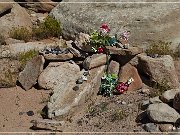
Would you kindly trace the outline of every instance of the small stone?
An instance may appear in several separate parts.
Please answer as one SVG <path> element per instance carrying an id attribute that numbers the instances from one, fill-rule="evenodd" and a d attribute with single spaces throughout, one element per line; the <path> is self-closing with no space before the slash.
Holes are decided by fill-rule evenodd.
<path id="1" fill-rule="evenodd" d="M 72 89 L 75 91 L 79 90 L 79 86 L 77 85 Z"/>
<path id="2" fill-rule="evenodd" d="M 150 132 L 157 132 L 158 130 L 158 126 L 156 124 L 152 123 L 148 123 L 143 126 L 143 127 L 145 131 Z"/>
<path id="3" fill-rule="evenodd" d="M 28 111 L 27 114 L 29 116 L 33 116 L 34 114 L 34 112 L 32 111 Z"/>
<path id="4" fill-rule="evenodd" d="M 124 101 L 121 102 L 122 105 L 126 105 L 127 103 Z"/>
<path id="5" fill-rule="evenodd" d="M 23 115 L 25 113 L 23 112 L 19 112 L 19 115 Z"/>
<path id="6" fill-rule="evenodd" d="M 88 79 L 86 78 L 88 77 L 83 75 L 82 78 L 83 81 L 87 81 Z"/>
<path id="7" fill-rule="evenodd" d="M 171 132 L 173 129 L 173 125 L 171 124 L 160 124 L 159 127 L 160 131 L 163 132 Z"/>
<path id="8" fill-rule="evenodd" d="M 161 100 L 165 103 L 173 102 L 173 100 L 175 96 L 179 91 L 180 93 L 180 88 L 176 88 L 178 89 L 172 89 L 164 92 L 160 97 Z"/>
<path id="9" fill-rule="evenodd" d="M 80 78 L 76 81 L 76 84 L 82 84 L 83 82 L 83 78 L 82 77 Z"/>
<path id="10" fill-rule="evenodd" d="M 83 75 L 86 76 L 90 75 L 89 74 L 89 72 L 88 71 L 84 71 Z"/>

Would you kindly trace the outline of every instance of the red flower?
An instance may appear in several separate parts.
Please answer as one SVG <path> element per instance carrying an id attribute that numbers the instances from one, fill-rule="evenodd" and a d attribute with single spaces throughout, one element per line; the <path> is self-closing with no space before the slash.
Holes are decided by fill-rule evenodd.
<path id="1" fill-rule="evenodd" d="M 126 83 L 119 83 L 121 84 L 117 84 L 116 89 L 118 92 L 123 93 L 128 90 L 129 85 Z"/>
<path id="2" fill-rule="evenodd" d="M 99 47 L 97 50 L 98 53 L 103 53 L 104 52 L 104 48 L 103 47 Z"/>
<path id="3" fill-rule="evenodd" d="M 103 32 L 107 33 L 111 30 L 110 29 L 106 23 L 103 23 L 100 28 L 101 28 Z"/>

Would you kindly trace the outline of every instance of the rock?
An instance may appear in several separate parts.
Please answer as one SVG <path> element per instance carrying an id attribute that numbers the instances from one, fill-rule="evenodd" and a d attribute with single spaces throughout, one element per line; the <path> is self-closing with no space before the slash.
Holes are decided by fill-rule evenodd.
<path id="1" fill-rule="evenodd" d="M 139 54 L 143 52 L 143 49 L 138 47 L 129 47 L 128 49 L 124 49 L 115 47 L 107 46 L 108 51 L 109 49 L 110 54 L 116 55 L 127 56 L 133 56 Z"/>
<path id="2" fill-rule="evenodd" d="M 73 3 L 65 3 L 67 2 L 71 2 L 71 0 L 64 0 L 64 3 L 60 3 L 51 11 L 50 15 L 54 17 L 61 22 L 63 30 L 62 32 L 64 37 L 68 39 L 69 38 L 75 38 L 75 34 L 76 35 L 81 32 L 88 33 L 92 32 L 93 30 L 97 30 L 101 25 L 103 23 L 108 23 L 111 30 L 112 35 L 118 34 L 125 30 L 130 30 L 131 34 L 130 40 L 132 44 L 138 45 L 146 47 L 154 41 L 161 39 L 166 39 L 171 41 L 175 39 L 179 39 L 179 29 L 180 24 L 178 23 L 179 19 L 179 7 L 180 5 L 176 4 L 172 4 L 169 7 L 169 3 L 162 4 L 160 3 L 150 3 L 146 4 L 138 3 L 125 3 L 128 1 L 123 0 L 121 4 L 113 3 L 105 3 L 109 0 L 103 0 L 104 3 L 90 3 L 86 4 L 82 3 L 75 3 L 80 0 L 73 0 Z M 147 2 L 147 0 L 143 0 L 140 2 Z M 91 0 L 87 0 L 86 2 L 92 2 Z M 163 27 L 167 25 L 170 27 Z M 177 18 L 175 21 L 173 18 Z M 172 22 L 173 19 L 175 22 Z"/>
<path id="3" fill-rule="evenodd" d="M 79 58 L 80 57 L 85 58 L 88 54 L 84 52 L 78 48 L 76 46 L 73 42 L 74 41 L 66 41 L 66 46 L 67 44 L 68 49 L 75 57 Z"/>
<path id="4" fill-rule="evenodd" d="M 176 72 L 180 83 L 180 61 L 179 63 L 180 58 L 179 60 L 175 60 L 174 62 L 175 64 Z"/>
<path id="5" fill-rule="evenodd" d="M 0 18 L 0 32 L 5 38 L 9 37 L 9 34 L 12 29 L 18 27 L 24 27 L 28 29 L 29 30 L 31 30 L 32 26 L 31 20 L 29 15 L 24 8 L 22 8 L 19 4 L 12 2 L 15 4 L 12 4 L 12 8 L 10 12 L 11 13 L 9 13 L 5 15 Z"/>
<path id="6" fill-rule="evenodd" d="M 83 51 L 90 52 L 94 52 L 92 50 L 92 46 L 91 46 L 86 42 L 90 41 L 90 36 L 88 34 L 82 33 L 80 32 L 76 38 L 75 43 L 76 46 Z"/>
<path id="7" fill-rule="evenodd" d="M 43 55 L 46 60 L 53 61 L 63 61 L 68 60 L 73 58 L 73 54 L 69 52 L 68 53 L 64 53 L 56 55 L 57 54 L 48 53 L 50 54 L 43 54 Z"/>
<path id="8" fill-rule="evenodd" d="M 34 114 L 34 112 L 33 111 L 29 111 L 25 113 L 29 116 L 33 116 Z"/>
<path id="9" fill-rule="evenodd" d="M 146 109 L 147 109 L 150 104 L 150 101 L 148 100 L 144 100 L 146 101 L 143 101 L 141 105 L 141 109 L 145 110 Z"/>
<path id="10" fill-rule="evenodd" d="M 134 80 L 135 81 L 131 83 L 128 89 L 128 90 L 132 91 L 130 90 L 137 90 L 141 88 L 142 88 L 142 81 L 140 77 L 136 68 L 131 65 L 127 63 L 127 64 L 122 67 L 119 74 L 119 78 L 118 82 L 125 82 L 132 77 Z"/>
<path id="11" fill-rule="evenodd" d="M 89 72 L 88 80 L 84 82 L 82 83 L 84 84 L 79 85 L 79 89 L 78 91 L 74 91 L 73 88 L 76 84 L 74 79 L 74 83 L 69 81 L 67 82 L 64 81 L 65 85 L 61 84 L 64 82 L 59 82 L 57 86 L 54 90 L 54 94 L 51 96 L 50 101 L 49 103 L 48 101 L 48 117 L 51 118 L 58 116 L 59 116 L 63 117 L 69 115 L 67 114 L 73 115 L 71 114 L 76 113 L 81 109 L 79 108 L 83 106 L 85 102 L 87 102 L 89 98 L 93 96 L 93 94 L 97 94 L 100 86 L 101 80 L 101 76 L 102 78 L 105 68 L 105 66 L 101 66 L 101 67 L 91 69 Z M 75 76 L 77 74 L 76 72 Z M 66 78 L 65 76 L 64 78 Z"/>
<path id="12" fill-rule="evenodd" d="M 172 102 L 176 94 L 180 92 L 180 88 L 176 88 L 178 89 L 172 89 L 164 92 L 160 97 L 161 100 L 166 103 Z"/>
<path id="13" fill-rule="evenodd" d="M 121 65 L 117 62 L 112 60 L 109 65 L 108 69 L 108 73 L 111 74 L 116 74 L 118 77 L 120 66 Z"/>
<path id="14" fill-rule="evenodd" d="M 11 54 L 12 55 L 14 56 L 15 54 L 15 56 L 19 54 L 20 53 L 22 53 L 27 52 L 31 50 L 35 50 L 40 51 L 46 48 L 47 47 L 53 47 L 57 46 L 56 42 L 52 42 L 48 43 L 41 41 L 35 41 L 35 42 L 19 43 L 12 44 L 6 45 L 6 50 L 9 50 Z M 61 46 L 61 45 L 62 44 L 58 45 Z"/>
<path id="15" fill-rule="evenodd" d="M 88 69 L 86 70 L 101 66 L 106 64 L 107 60 L 108 59 L 110 59 L 106 57 L 109 57 L 105 54 L 94 54 L 91 56 L 87 57 L 83 63 L 83 65 L 84 69 Z"/>
<path id="16" fill-rule="evenodd" d="M 5 38 L 5 42 L 7 45 L 12 44 L 21 43 L 25 43 L 25 41 L 21 40 L 19 40 L 11 38 L 7 38 L 6 40 Z"/>
<path id="17" fill-rule="evenodd" d="M 163 132 L 172 132 L 173 126 L 172 124 L 160 124 L 159 127 L 160 131 Z"/>
<path id="18" fill-rule="evenodd" d="M 162 85 L 162 84 L 165 85 L 165 84 L 169 86 L 170 87 L 178 87 L 180 86 L 177 75 L 175 69 L 173 59 L 170 55 L 165 55 L 161 57 L 157 58 L 152 58 L 148 56 L 142 55 L 138 55 L 139 59 L 138 70 L 142 72 L 148 76 L 149 76 L 151 82 L 156 82 Z"/>
<path id="19" fill-rule="evenodd" d="M 57 4 L 52 1 L 50 0 L 37 0 L 34 2 L 31 1 L 33 0 L 25 0 L 25 2 L 23 3 L 19 0 L 18 0 L 19 4 L 36 12 L 50 12 L 56 5 Z"/>
<path id="20" fill-rule="evenodd" d="M 21 83 L 22 87 L 26 90 L 28 90 L 36 84 L 39 76 L 43 70 L 43 68 L 45 61 L 43 56 L 37 56 L 28 61 L 24 69 L 19 75 L 18 81 Z"/>
<path id="21" fill-rule="evenodd" d="M 176 110 L 180 111 L 180 92 L 176 93 L 176 94 L 173 101 L 173 106 Z"/>
<path id="22" fill-rule="evenodd" d="M 157 132 L 158 130 L 158 126 L 156 124 L 152 123 L 148 123 L 143 126 L 143 127 L 145 131 L 150 132 Z"/>
<path id="23" fill-rule="evenodd" d="M 16 86 L 16 82 L 18 77 L 20 65 L 19 61 L 11 59 L 5 58 L 1 59 L 0 60 L 0 66 L 1 64 L 0 69 L 0 88 L 3 88 L 12 87 Z"/>
<path id="24" fill-rule="evenodd" d="M 12 4 L 10 3 L 1 3 L 0 8 L 0 16 L 2 16 L 8 12 L 9 10 L 9 13 L 12 8 Z"/>
<path id="25" fill-rule="evenodd" d="M 150 98 L 149 100 L 151 104 L 159 103 L 163 103 L 162 102 L 159 98 L 159 96 L 155 96 L 157 97 Z"/>
<path id="26" fill-rule="evenodd" d="M 34 120 L 30 123 L 34 123 L 33 124 L 32 128 L 36 130 L 40 129 L 45 130 L 60 131 L 62 131 L 64 127 L 65 122 L 64 121 L 60 121 L 45 119 L 41 119 L 37 120 Z"/>
<path id="27" fill-rule="evenodd" d="M 176 121 L 180 116 L 178 112 L 176 112 L 176 110 L 172 108 L 168 105 L 163 103 L 158 103 L 156 104 L 150 104 L 147 110 L 147 112 L 149 119 L 153 121 L 154 122 L 159 122 L 157 123 L 164 122 L 175 123 Z"/>
<path id="28" fill-rule="evenodd" d="M 41 88 L 48 89 L 55 89 L 55 88 L 61 92 L 65 92 L 65 89 L 68 85 L 71 89 L 75 83 L 76 81 L 80 76 L 80 69 L 78 65 L 69 63 L 67 62 L 51 62 L 53 63 L 49 63 L 49 64 L 43 71 L 40 75 L 38 79 L 38 83 Z M 64 90 L 61 89 L 64 87 Z"/>

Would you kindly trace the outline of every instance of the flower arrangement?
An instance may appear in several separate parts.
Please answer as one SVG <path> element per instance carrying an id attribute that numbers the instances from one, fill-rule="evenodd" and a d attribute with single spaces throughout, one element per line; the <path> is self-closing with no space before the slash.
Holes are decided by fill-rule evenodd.
<path id="1" fill-rule="evenodd" d="M 122 82 L 120 83 L 116 82 L 118 81 L 118 78 L 116 74 L 105 74 L 102 78 L 102 80 L 99 93 L 100 94 L 104 96 L 111 96 L 114 94 L 112 93 L 117 93 L 121 94 L 128 90 L 128 88 L 130 85 L 134 80 L 133 78 L 128 79 L 126 82 Z"/>
<path id="2" fill-rule="evenodd" d="M 117 37 L 116 35 L 112 37 L 110 35 L 109 37 L 110 29 L 107 24 L 103 23 L 105 24 L 102 24 L 99 30 L 100 31 L 94 31 L 90 36 L 90 45 L 92 45 L 92 48 L 94 52 L 103 53 L 104 53 L 106 49 L 104 48 L 107 46 L 112 46 L 116 45 L 117 41 L 118 43 Z"/>

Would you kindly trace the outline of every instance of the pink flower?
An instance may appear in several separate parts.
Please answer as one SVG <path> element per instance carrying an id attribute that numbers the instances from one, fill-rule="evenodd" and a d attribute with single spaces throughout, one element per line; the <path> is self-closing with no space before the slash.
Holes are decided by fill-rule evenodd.
<path id="1" fill-rule="evenodd" d="M 110 29 L 106 23 L 103 23 L 100 28 L 103 33 L 107 33 L 110 32 Z"/>
<path id="2" fill-rule="evenodd" d="M 122 34 L 123 39 L 128 40 L 130 35 L 130 31 L 124 31 Z"/>
<path id="3" fill-rule="evenodd" d="M 99 53 L 103 53 L 104 52 L 104 48 L 100 47 L 97 49 L 98 54 Z"/>

